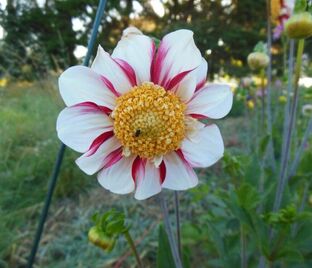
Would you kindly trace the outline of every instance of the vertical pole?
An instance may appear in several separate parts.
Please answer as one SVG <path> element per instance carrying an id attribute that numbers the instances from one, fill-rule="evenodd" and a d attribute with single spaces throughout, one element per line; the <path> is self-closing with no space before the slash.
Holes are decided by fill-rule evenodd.
<path id="1" fill-rule="evenodd" d="M 276 168 L 276 166 L 274 154 L 274 147 L 272 135 L 272 116 L 271 97 L 271 93 L 272 71 L 272 55 L 271 51 L 272 43 L 272 39 L 271 18 L 271 2 L 272 1 L 268 0 L 266 1 L 267 15 L 267 47 L 269 58 L 269 64 L 267 68 L 267 121 L 267 127 L 268 133 L 270 136 L 268 147 L 269 160 L 272 168 L 274 171 Z"/>
<path id="2" fill-rule="evenodd" d="M 43 209 L 42 210 L 39 222 L 33 244 L 31 252 L 27 264 L 27 268 L 32 268 L 38 248 L 38 247 L 47 217 L 54 190 L 56 185 L 58 176 L 60 172 L 61 165 L 63 160 L 64 154 L 66 147 L 64 144 L 61 144 L 57 157 L 49 184 L 48 189 L 48 193 L 47 193 Z M 88 66 L 89 62 L 97 35 L 98 30 L 104 11 L 106 4 L 107 0 L 100 0 L 92 30 L 91 36 L 88 45 L 88 50 L 85 58 L 83 64 L 84 66 Z"/>

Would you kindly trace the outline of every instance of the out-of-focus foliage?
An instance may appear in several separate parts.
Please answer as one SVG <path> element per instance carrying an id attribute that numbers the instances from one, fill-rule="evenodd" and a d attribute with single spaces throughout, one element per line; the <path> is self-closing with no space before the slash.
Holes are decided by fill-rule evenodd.
<path id="1" fill-rule="evenodd" d="M 238 0 L 225 2 L 221 1 L 195 1 L 178 0 L 164 1 L 164 13 L 162 17 L 156 14 L 151 5 L 151 1 L 146 0 L 138 1 L 125 0 L 123 1 L 107 1 L 107 6 L 98 38 L 98 42 L 108 50 L 112 49 L 120 37 L 123 29 L 130 25 L 135 25 L 147 34 L 160 38 L 166 33 L 181 28 L 186 28 L 194 31 L 197 44 L 209 63 L 210 74 L 221 71 L 237 75 L 245 73 L 247 69 L 244 64 L 247 56 L 259 39 L 265 40 L 265 20 L 256 20 L 256 18 L 265 18 L 265 1 L 258 1 Z M 94 0 L 47 0 L 43 6 L 39 5 L 36 1 L 9 0 L 5 9 L 0 12 L 0 24 L 6 31 L 5 37 L 0 47 L 0 61 L 3 68 L 12 75 L 17 77 L 22 75 L 28 79 L 43 75 L 50 69 L 63 69 L 70 65 L 76 64 L 77 60 L 73 53 L 77 44 L 86 46 L 88 37 L 90 33 L 98 2 Z M 81 30 L 73 29 L 73 22 L 76 18 L 84 22 Z M 205 52 L 210 49 L 211 53 Z"/>

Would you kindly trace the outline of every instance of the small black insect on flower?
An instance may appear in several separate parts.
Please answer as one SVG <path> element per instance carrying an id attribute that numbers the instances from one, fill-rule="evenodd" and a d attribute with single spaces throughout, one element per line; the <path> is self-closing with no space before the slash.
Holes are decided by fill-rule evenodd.
<path id="1" fill-rule="evenodd" d="M 139 129 L 138 128 L 135 132 L 134 136 L 137 137 L 139 137 L 141 133 L 141 130 Z"/>

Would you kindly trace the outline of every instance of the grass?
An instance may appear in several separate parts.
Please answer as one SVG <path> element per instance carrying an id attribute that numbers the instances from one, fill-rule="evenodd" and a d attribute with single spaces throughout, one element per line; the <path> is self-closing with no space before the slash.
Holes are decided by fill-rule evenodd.
<path id="1" fill-rule="evenodd" d="M 47 184 L 60 143 L 56 137 L 55 126 L 56 118 L 63 104 L 59 98 L 57 90 L 53 81 L 23 86 L 14 85 L 1 89 L 0 111 L 1 131 L 0 149 L 2 154 L 0 161 L 0 188 L 4 190 L 0 194 L 0 208 L 1 224 L 3 225 L 0 242 L 0 253 L 2 258 L 6 259 L 14 254 L 14 245 L 19 244 L 21 240 L 31 237 L 30 230 L 32 231 L 39 212 L 46 193 Z M 66 156 L 56 192 L 56 197 L 70 197 L 76 192 L 81 192 L 91 181 L 81 174 L 72 164 L 73 159 L 77 157 L 76 153 L 68 152 Z"/>
<path id="2" fill-rule="evenodd" d="M 1 133 L 0 148 L 2 155 L 0 159 L 0 189 L 2 189 L 0 197 L 0 260 L 0 267 L 24 267 L 27 261 L 37 223 L 46 193 L 48 182 L 60 143 L 56 136 L 55 126 L 56 118 L 63 105 L 56 86 L 56 81 L 52 80 L 43 82 L 20 86 L 16 84 L 0 89 L 0 111 Z M 88 244 L 86 235 L 91 223 L 89 218 L 96 210 L 105 211 L 113 206 L 126 211 L 131 217 L 133 236 L 140 241 L 139 253 L 152 263 L 155 263 L 155 255 L 157 251 L 157 224 L 161 221 L 159 208 L 155 199 L 145 202 L 137 202 L 130 196 L 118 196 L 111 194 L 99 187 L 95 178 L 84 175 L 73 162 L 79 155 L 69 149 L 66 153 L 44 234 L 38 251 L 37 260 L 37 267 L 109 267 L 118 260 L 121 267 L 127 267 L 134 262 L 123 238 L 119 242 L 116 250 L 109 254 L 105 254 L 98 249 Z M 241 118 L 234 118 L 217 122 L 226 140 L 226 144 L 236 150 L 244 144 L 246 122 Z M 205 193 L 207 187 L 203 184 L 193 192 L 193 197 L 199 192 Z M 220 173 L 219 165 L 215 165 L 208 174 L 212 175 Z M 200 176 L 203 180 L 207 179 L 207 171 L 201 171 Z M 186 200 L 190 200 L 189 193 L 183 193 Z M 241 132 L 234 130 L 240 125 Z M 184 217 L 189 218 L 188 213 Z"/>

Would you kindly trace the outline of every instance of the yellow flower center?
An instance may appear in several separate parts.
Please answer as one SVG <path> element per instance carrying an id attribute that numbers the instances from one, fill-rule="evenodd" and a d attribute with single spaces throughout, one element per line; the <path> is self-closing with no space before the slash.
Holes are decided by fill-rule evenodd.
<path id="1" fill-rule="evenodd" d="M 152 83 L 143 83 L 142 85 L 133 87 L 129 92 L 117 98 L 117 104 L 112 114 L 114 121 L 114 133 L 126 150 L 130 150 L 130 152 L 143 158 L 151 158 L 163 155 L 180 147 L 181 142 L 185 136 L 185 115 L 184 117 L 185 106 L 177 96 L 161 87 Z"/>

